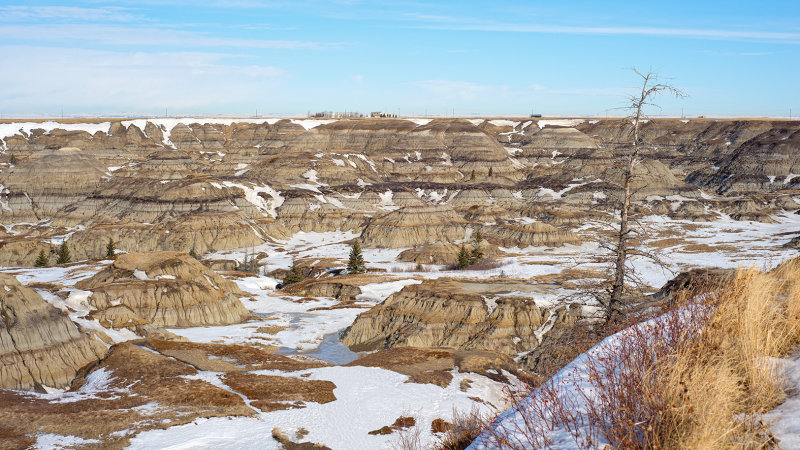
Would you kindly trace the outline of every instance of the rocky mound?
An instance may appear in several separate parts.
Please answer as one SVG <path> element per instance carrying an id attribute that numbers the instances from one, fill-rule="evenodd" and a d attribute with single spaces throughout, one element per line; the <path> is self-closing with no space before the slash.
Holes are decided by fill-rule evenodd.
<path id="1" fill-rule="evenodd" d="M 489 378 L 504 382 L 508 381 L 502 373 L 503 370 L 514 374 L 517 370 L 515 362 L 511 357 L 493 352 L 477 350 L 456 350 L 444 348 L 428 348 L 395 347 L 369 354 L 346 365 L 351 366 L 380 367 L 410 376 L 408 382 L 434 384 L 444 388 L 448 386 L 452 380 L 452 372 L 455 368 L 461 372 L 469 372 L 481 374 Z"/>
<path id="2" fill-rule="evenodd" d="M 381 349 L 399 346 L 408 346 L 425 348 L 442 347 L 477 350 L 489 350 L 514 355 L 539 345 L 541 338 L 555 326 L 574 324 L 580 316 L 580 308 L 563 306 L 550 311 L 539 307 L 532 298 L 508 295 L 478 294 L 495 290 L 505 291 L 530 288 L 522 283 L 493 286 L 489 283 L 471 283 L 458 280 L 426 280 L 420 284 L 407 286 L 371 309 L 359 315 L 352 325 L 343 332 L 340 338 L 342 343 L 355 351 Z"/>
<path id="3" fill-rule="evenodd" d="M 240 323 L 252 317 L 236 296 L 243 294 L 234 283 L 221 277 L 187 254 L 176 252 L 155 252 L 126 254 L 118 256 L 114 263 L 90 278 L 77 283 L 76 287 L 94 292 L 87 300 L 96 309 L 91 315 L 110 327 L 135 327 L 146 324 L 161 326 L 183 327 Z"/>
<path id="4" fill-rule="evenodd" d="M 572 244 L 580 244 L 580 238 L 574 233 L 570 231 L 561 230 L 551 225 L 538 222 L 525 223 L 507 222 L 497 226 L 485 227 L 485 233 L 487 240 L 503 247 L 517 247 L 522 248 L 530 246 L 559 246 L 567 243 Z"/>
<path id="5" fill-rule="evenodd" d="M 0 388 L 43 390 L 42 386 L 61 388 L 68 386 L 81 368 L 102 358 L 106 350 L 105 346 L 98 341 L 80 332 L 66 314 L 44 301 L 41 296 L 34 291 L 20 284 L 12 275 L 0 274 L 0 351 Z"/>
<path id="6" fill-rule="evenodd" d="M 77 378 L 72 389 L 60 395 L 48 397 L 27 395 L 19 392 L 0 390 L 0 430 L 0 447 L 8 448 L 5 433 L 10 432 L 20 435 L 35 435 L 48 434 L 72 436 L 87 440 L 87 444 L 66 444 L 71 447 L 106 449 L 121 449 L 127 447 L 130 438 L 142 431 L 187 423 L 202 417 L 248 416 L 257 413 L 238 395 L 226 386 L 216 386 L 198 377 L 198 370 L 193 366 L 125 341 L 112 347 L 107 356 L 88 373 Z"/>
<path id="7" fill-rule="evenodd" d="M 110 178 L 107 168 L 91 155 L 77 148 L 63 148 L 56 150 L 45 150 L 35 153 L 25 161 L 0 174 L 0 183 L 8 189 L 5 207 L 0 210 L 0 215 L 12 216 L 18 220 L 28 220 L 35 223 L 41 217 L 53 218 L 58 210 L 94 191 L 104 178 Z"/>
<path id="8" fill-rule="evenodd" d="M 405 250 L 398 255 L 398 260 L 406 262 L 452 266 L 456 265 L 458 261 L 458 256 L 461 246 L 456 244 L 444 243 L 434 243 L 428 245 L 420 246 Z M 484 259 L 493 259 L 498 253 L 497 247 L 485 240 L 481 240 L 480 247 Z M 468 251 L 472 251 L 474 244 L 464 244 Z"/>
<path id="9" fill-rule="evenodd" d="M 359 285 L 368 283 L 371 281 L 363 276 L 355 275 L 350 275 L 346 276 L 340 276 L 333 278 L 328 278 L 318 279 L 308 278 L 300 282 L 292 284 L 283 289 L 287 293 L 294 295 L 308 297 L 329 297 L 344 301 L 345 300 L 352 300 L 362 292 Z"/>
<path id="10" fill-rule="evenodd" d="M 425 244 L 445 241 L 449 242 L 464 239 L 466 230 L 466 221 L 451 208 L 444 206 L 407 206 L 371 220 L 363 232 L 360 239 L 366 247 L 392 248 L 411 247 Z"/>

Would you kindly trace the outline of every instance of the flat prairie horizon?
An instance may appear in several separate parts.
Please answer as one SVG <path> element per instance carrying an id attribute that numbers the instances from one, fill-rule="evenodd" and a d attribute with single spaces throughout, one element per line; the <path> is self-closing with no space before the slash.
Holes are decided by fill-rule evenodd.
<path id="1" fill-rule="evenodd" d="M 509 120 L 555 120 L 572 119 L 595 120 L 616 120 L 628 118 L 624 116 L 543 116 L 539 117 L 521 116 L 453 116 L 413 115 L 393 117 L 347 117 L 319 118 L 295 115 L 289 116 L 275 115 L 251 116 L 211 115 L 183 115 L 171 116 L 119 116 L 75 117 L 62 118 L 56 117 L 39 117 L 35 118 L 21 117 L 0 119 L 0 124 L 8 124 L 20 122 L 36 123 L 55 122 L 67 124 L 90 123 L 99 123 L 111 121 L 117 121 L 157 119 L 172 119 L 176 120 L 189 119 L 208 119 L 257 120 L 282 119 L 295 120 L 313 119 L 320 120 L 366 120 L 417 119 L 458 119 Z M 800 117 L 754 116 L 713 116 L 691 117 L 671 116 L 667 117 L 649 117 L 645 120 L 718 120 L 787 121 L 800 121 Z"/>

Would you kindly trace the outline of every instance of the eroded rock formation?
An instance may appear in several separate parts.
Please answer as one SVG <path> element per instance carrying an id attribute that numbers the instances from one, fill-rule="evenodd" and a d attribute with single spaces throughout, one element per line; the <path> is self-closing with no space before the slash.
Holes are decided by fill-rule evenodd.
<path id="1" fill-rule="evenodd" d="M 562 306 L 552 310 L 538 307 L 534 299 L 514 295 L 483 293 L 495 290 L 488 284 L 442 279 L 407 286 L 371 309 L 359 315 L 352 325 L 343 332 L 340 338 L 343 344 L 357 351 L 381 349 L 402 346 L 427 348 L 438 347 L 479 350 L 490 350 L 512 355 L 529 350 L 538 345 L 542 336 L 555 326 L 565 323 L 571 325 L 580 317 L 580 307 Z"/>
<path id="2" fill-rule="evenodd" d="M 44 386 L 55 388 L 63 388 L 69 385 L 81 368 L 102 358 L 107 348 L 99 341 L 81 332 L 65 313 L 44 301 L 38 293 L 22 285 L 12 276 L 0 273 L 0 347 L 0 388 L 42 390 Z"/>
<path id="3" fill-rule="evenodd" d="M 514 240 L 517 233 L 502 226 L 509 219 L 528 217 L 557 227 L 577 225 L 588 218 L 602 218 L 619 197 L 619 166 L 632 125 L 624 120 L 543 119 L 539 120 L 387 119 L 344 120 L 307 124 L 299 120 L 265 120 L 255 124 L 212 119 L 186 123 L 154 119 L 65 125 L 43 123 L 41 130 L 26 124 L 18 133 L 0 137 L 0 162 L 12 163 L 0 173 L 0 221 L 7 229 L 2 242 L 33 240 L 0 247 L 0 262 L 11 265 L 31 265 L 41 247 L 69 235 L 75 259 L 103 257 L 103 242 L 112 237 L 124 252 L 170 250 L 202 253 L 257 245 L 271 239 L 283 239 L 299 231 L 364 231 L 364 242 L 371 246 L 415 246 L 463 239 L 461 227 L 497 226 L 497 238 Z M 775 214 L 800 208 L 796 200 L 800 171 L 797 159 L 800 131 L 796 122 L 773 120 L 656 119 L 643 123 L 641 132 L 646 143 L 634 180 L 636 214 L 663 214 L 675 218 L 709 222 L 726 213 L 736 220 L 772 221 Z"/>
<path id="4" fill-rule="evenodd" d="M 92 311 L 91 316 L 100 320 L 102 324 L 111 327 L 135 327 L 146 324 L 161 326 L 183 327 L 240 323 L 251 318 L 251 314 L 244 308 L 237 295 L 244 295 L 234 283 L 220 276 L 187 254 L 176 252 L 121 254 L 112 264 L 92 277 L 76 284 L 77 288 L 93 291 L 88 301 L 96 310 Z"/>

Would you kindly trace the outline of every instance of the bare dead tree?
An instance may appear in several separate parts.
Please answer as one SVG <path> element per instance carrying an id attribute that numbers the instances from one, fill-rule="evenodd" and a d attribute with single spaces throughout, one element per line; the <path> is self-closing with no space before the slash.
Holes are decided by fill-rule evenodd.
<path id="1" fill-rule="evenodd" d="M 629 117 L 633 125 L 631 132 L 631 141 L 629 145 L 618 147 L 624 149 L 629 149 L 623 159 L 625 163 L 622 175 L 622 185 L 623 193 L 618 215 L 619 219 L 615 238 L 616 242 L 613 249 L 614 259 L 613 279 L 607 301 L 602 304 L 605 309 L 607 321 L 616 321 L 622 312 L 625 293 L 626 279 L 630 276 L 626 273 L 627 267 L 626 263 L 630 252 L 629 246 L 631 237 L 631 201 L 632 195 L 631 182 L 634 176 L 634 170 L 639 161 L 644 143 L 641 138 L 640 125 L 645 117 L 644 110 L 649 107 L 659 108 L 658 104 L 653 103 L 653 99 L 660 94 L 669 94 L 679 98 L 685 97 L 684 92 L 669 84 L 660 82 L 658 74 L 651 70 L 646 73 L 641 72 L 635 68 L 630 68 L 634 73 L 641 78 L 641 89 L 637 94 L 631 95 L 628 99 L 630 104 L 626 107 L 631 113 Z"/>

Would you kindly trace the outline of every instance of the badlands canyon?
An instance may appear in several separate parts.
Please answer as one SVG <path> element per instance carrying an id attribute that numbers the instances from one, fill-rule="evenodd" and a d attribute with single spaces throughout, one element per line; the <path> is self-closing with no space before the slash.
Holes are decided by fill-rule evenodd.
<path id="1" fill-rule="evenodd" d="M 335 120 L 295 119 L 154 118 L 125 120 L 0 121 L 0 430 L 0 447 L 163 448 L 171 445 L 276 448 L 381 448 L 395 444 L 403 432 L 416 427 L 421 443 L 432 443 L 453 420 L 454 411 L 502 412 L 507 406 L 503 389 L 524 377 L 549 376 L 569 361 L 562 359 L 577 331 L 601 320 L 601 307 L 586 291 L 606 277 L 625 160 L 621 147 L 630 140 L 630 119 L 532 118 L 513 119 L 399 118 Z M 640 124 L 644 148 L 632 181 L 632 213 L 638 229 L 629 263 L 637 278 L 642 298 L 632 307 L 646 315 L 668 302 L 677 276 L 694 268 L 710 274 L 752 265 L 767 269 L 798 255 L 800 237 L 800 122 L 785 119 L 652 119 Z M 355 241 L 361 246 L 366 271 L 347 273 L 348 256 Z M 480 255 L 459 269 L 461 248 Z M 304 279 L 288 285 L 283 282 L 293 266 Z M 63 246 L 69 250 L 69 261 L 56 263 Z"/>

